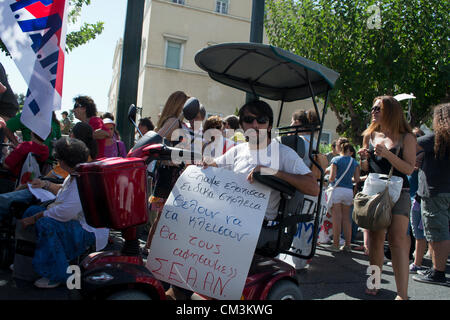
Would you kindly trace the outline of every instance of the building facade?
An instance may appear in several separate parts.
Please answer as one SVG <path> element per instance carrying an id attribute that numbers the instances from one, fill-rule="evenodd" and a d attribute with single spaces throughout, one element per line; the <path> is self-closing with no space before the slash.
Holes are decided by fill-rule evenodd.
<path id="1" fill-rule="evenodd" d="M 228 42 L 249 42 L 252 8 L 252 0 L 147 0 L 145 6 L 141 48 L 141 54 L 137 105 L 142 108 L 142 116 L 151 116 L 155 124 L 169 95 L 174 91 L 181 90 L 192 96 L 197 97 L 207 110 L 207 116 L 212 115 L 226 116 L 232 114 L 244 104 L 246 96 L 244 92 L 225 86 L 210 79 L 208 75 L 197 66 L 194 61 L 195 54 L 200 50 L 208 46 Z M 310 109 L 313 102 L 309 99 L 285 104 L 280 125 L 289 125 L 292 113 L 298 109 Z M 330 142 L 337 137 L 335 130 L 337 121 L 333 113 L 329 112 L 326 118 L 323 137 L 326 142 Z M 119 78 L 113 77 L 110 91 L 108 111 L 115 113 Z M 121 54 L 116 53 L 122 48 L 116 50 L 113 69 L 120 71 Z M 280 102 L 266 100 L 273 108 L 276 122 L 277 120 Z M 264 36 L 264 42 L 268 43 L 268 39 Z M 117 46 L 122 46 L 120 40 Z"/>

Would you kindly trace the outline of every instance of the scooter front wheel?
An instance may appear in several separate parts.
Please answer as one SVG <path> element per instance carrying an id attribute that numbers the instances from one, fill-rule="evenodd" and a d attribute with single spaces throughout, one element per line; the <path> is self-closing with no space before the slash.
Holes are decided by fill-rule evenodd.
<path id="1" fill-rule="evenodd" d="M 274 284 L 269 293 L 266 300 L 304 300 L 300 289 L 297 284 L 293 283 L 292 281 L 286 280 L 280 280 Z"/>

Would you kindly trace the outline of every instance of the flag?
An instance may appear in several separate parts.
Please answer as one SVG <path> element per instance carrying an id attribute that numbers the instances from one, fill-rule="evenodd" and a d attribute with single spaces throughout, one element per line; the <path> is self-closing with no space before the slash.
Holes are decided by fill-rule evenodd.
<path id="1" fill-rule="evenodd" d="M 61 109 L 64 67 L 68 0 L 0 0 L 0 38 L 6 46 L 23 77 L 28 85 L 28 90 L 21 118 L 22 123 L 42 138 L 46 140 L 51 130 L 52 111 Z"/>

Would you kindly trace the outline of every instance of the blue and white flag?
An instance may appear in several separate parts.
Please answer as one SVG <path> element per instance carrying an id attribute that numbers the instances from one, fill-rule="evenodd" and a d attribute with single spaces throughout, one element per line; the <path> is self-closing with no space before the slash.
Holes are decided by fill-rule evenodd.
<path id="1" fill-rule="evenodd" d="M 28 90 L 21 118 L 22 123 L 42 138 L 46 140 L 51 130 L 52 111 L 61 109 L 64 67 L 68 0 L 0 0 L 0 38 L 6 46 L 23 77 L 28 85 Z"/>

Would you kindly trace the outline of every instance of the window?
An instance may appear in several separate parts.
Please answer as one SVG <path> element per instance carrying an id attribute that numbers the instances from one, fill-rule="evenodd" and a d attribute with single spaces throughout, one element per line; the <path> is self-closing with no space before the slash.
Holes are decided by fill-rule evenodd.
<path id="1" fill-rule="evenodd" d="M 332 136 L 331 133 L 327 132 L 322 132 L 320 139 L 320 143 L 323 144 L 331 144 L 331 140 Z"/>
<path id="2" fill-rule="evenodd" d="M 228 14 L 229 0 L 216 0 L 216 12 L 224 14 Z"/>
<path id="3" fill-rule="evenodd" d="M 140 67 L 141 69 L 145 67 L 146 61 L 146 40 L 145 37 L 142 41 L 141 48 L 140 63 Z"/>
<path id="4" fill-rule="evenodd" d="M 183 0 L 172 0 L 173 3 L 175 3 L 183 5 L 185 4 L 185 1 Z"/>
<path id="5" fill-rule="evenodd" d="M 180 69 L 181 67 L 182 47 L 182 43 L 169 40 L 167 40 L 166 43 L 166 58 L 165 65 L 167 68 Z"/>

